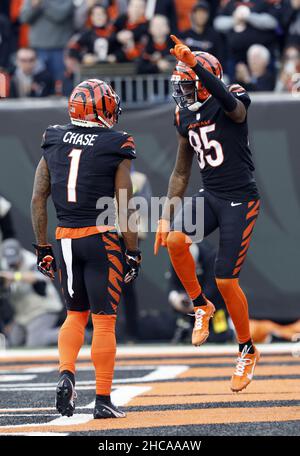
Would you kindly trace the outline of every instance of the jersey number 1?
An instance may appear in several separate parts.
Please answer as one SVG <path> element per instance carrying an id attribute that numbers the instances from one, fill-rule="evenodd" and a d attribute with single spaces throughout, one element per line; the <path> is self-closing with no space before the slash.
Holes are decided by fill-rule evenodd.
<path id="1" fill-rule="evenodd" d="M 69 173 L 67 187 L 67 194 L 68 202 L 77 202 L 77 196 L 76 189 L 78 173 L 79 168 L 79 164 L 82 152 L 82 149 L 72 149 L 72 150 L 68 156 L 72 158 L 71 159 Z"/>

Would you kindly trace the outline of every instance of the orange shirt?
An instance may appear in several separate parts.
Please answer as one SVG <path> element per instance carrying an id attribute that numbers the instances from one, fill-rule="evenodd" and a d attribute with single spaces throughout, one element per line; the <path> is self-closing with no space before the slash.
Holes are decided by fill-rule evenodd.
<path id="1" fill-rule="evenodd" d="M 191 28 L 191 24 L 190 17 L 192 9 L 197 2 L 197 0 L 175 0 L 175 6 L 177 14 L 177 21 L 178 29 L 179 31 L 183 31 Z"/>
<path id="2" fill-rule="evenodd" d="M 10 18 L 13 23 L 17 21 L 19 17 L 22 6 L 23 6 L 24 0 L 11 0 L 10 3 Z M 19 47 L 27 47 L 28 45 L 28 36 L 29 26 L 26 24 L 21 24 L 19 28 L 19 38 L 18 43 Z"/>

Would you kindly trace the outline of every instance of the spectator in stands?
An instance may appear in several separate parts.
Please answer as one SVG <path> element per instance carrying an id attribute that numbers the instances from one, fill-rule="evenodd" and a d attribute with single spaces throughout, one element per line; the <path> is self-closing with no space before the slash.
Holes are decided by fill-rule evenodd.
<path id="1" fill-rule="evenodd" d="M 15 238 L 16 236 L 13 220 L 11 212 L 12 204 L 1 195 L 0 196 L 0 233 L 1 241 L 11 238 Z"/>
<path id="2" fill-rule="evenodd" d="M 96 3 L 91 9 L 90 20 L 90 26 L 86 27 L 83 31 L 74 36 L 70 41 L 68 47 L 73 50 L 73 56 L 86 65 L 92 65 L 98 62 L 106 61 L 109 53 L 109 39 L 112 34 L 112 25 L 109 21 L 108 14 L 106 8 L 101 5 Z"/>
<path id="3" fill-rule="evenodd" d="M 132 281 L 124 286 L 122 292 L 122 300 L 123 304 L 122 307 L 125 317 L 125 324 L 127 339 L 128 342 L 138 341 L 141 337 L 139 321 L 139 305 L 135 285 Z M 148 204 L 150 206 L 152 191 L 148 177 L 143 173 L 137 171 L 136 172 L 132 166 L 131 176 L 133 187 L 133 197 L 138 199 L 133 204 L 139 206 L 138 198 L 143 198 Z M 148 210 L 142 205 L 138 210 L 139 222 L 138 230 L 139 248 L 142 242 L 146 240 L 148 233 Z M 126 247 L 123 239 L 120 235 L 120 240 L 121 248 L 125 256 Z"/>
<path id="4" fill-rule="evenodd" d="M 6 16 L 7 17 L 9 17 L 9 10 L 10 4 L 10 0 L 1 0 L 0 5 L 0 14 L 2 14 Z"/>
<path id="5" fill-rule="evenodd" d="M 150 3 L 152 7 L 149 13 L 150 17 L 152 17 L 155 15 L 161 15 L 165 16 L 168 20 L 172 34 L 176 34 L 177 32 L 177 16 L 176 11 L 175 4 L 174 0 L 152 0 Z"/>
<path id="6" fill-rule="evenodd" d="M 258 44 L 250 46 L 247 52 L 247 60 L 248 66 L 241 62 L 236 65 L 236 81 L 240 83 L 247 91 L 273 91 L 275 86 L 275 76 L 274 71 L 269 71 L 268 67 L 270 63 L 270 53 L 266 47 Z"/>
<path id="7" fill-rule="evenodd" d="M 72 49 L 67 49 L 64 54 L 64 62 L 65 68 L 64 75 L 62 83 L 62 95 L 66 97 L 69 97 L 74 87 L 75 83 L 75 78 L 79 71 L 79 62 L 77 56 L 74 56 L 73 53 Z"/>
<path id="8" fill-rule="evenodd" d="M 170 31 L 168 20 L 165 16 L 159 15 L 155 15 L 151 20 L 149 26 L 149 39 L 141 58 L 138 68 L 138 73 L 145 74 L 149 73 L 151 74 L 168 72 L 174 65 L 174 60 L 171 58 L 169 50 L 172 45 L 172 42 L 169 37 Z"/>
<path id="9" fill-rule="evenodd" d="M 74 17 L 74 21 L 75 29 L 79 30 L 83 28 L 87 25 L 89 25 L 89 15 L 91 10 L 94 6 L 96 4 L 103 6 L 107 11 L 108 16 L 110 21 L 114 20 L 120 15 L 126 13 L 127 7 L 127 0 L 76 0 L 75 6 Z"/>
<path id="10" fill-rule="evenodd" d="M 1 14 L 0 17 L 0 68 L 8 68 L 9 64 L 10 55 L 12 51 L 12 47 L 11 46 L 13 37 L 10 23 L 9 19 L 5 16 Z"/>
<path id="11" fill-rule="evenodd" d="M 191 21 L 192 27 L 179 35 L 185 43 L 194 51 L 199 50 L 213 54 L 223 63 L 223 46 L 220 34 L 214 30 L 212 26 L 209 25 L 210 13 L 210 7 L 208 2 L 204 0 L 201 0 L 193 7 L 191 15 Z"/>
<path id="12" fill-rule="evenodd" d="M 287 0 L 287 7 L 282 18 L 282 21 L 286 31 L 287 36 L 286 39 L 286 44 L 292 44 L 300 46 L 300 0 Z"/>
<path id="13" fill-rule="evenodd" d="M 33 253 L 21 248 L 18 242 L 14 239 L 9 239 L 2 244 L 2 271 L 0 271 L 0 277 L 5 280 L 10 289 L 10 301 L 15 312 L 14 321 L 6 335 L 10 346 L 16 346 L 25 345 L 29 347 L 44 346 L 53 345 L 57 343 L 58 332 L 59 328 L 56 325 L 62 308 L 62 304 L 57 291 L 51 280 L 40 274 L 36 268 L 36 257 Z"/>
<path id="14" fill-rule="evenodd" d="M 197 2 L 197 0 L 174 0 L 175 4 L 177 19 L 177 27 L 179 32 L 182 32 L 186 30 L 191 28 L 191 15 L 192 9 Z"/>
<path id="15" fill-rule="evenodd" d="M 16 234 L 11 211 L 12 206 L 10 202 L 0 194 L 0 240 L 1 244 L 7 241 L 14 241 L 17 243 L 16 239 Z M 0 335 L 5 335 L 7 330 L 13 319 L 14 313 L 12 306 L 9 299 L 9 287 L 7 287 L 5 279 L 0 277 Z M 1 258 L 1 248 L 0 250 L 0 260 Z M 1 270 L 1 260 L 0 262 L 0 272 Z"/>
<path id="16" fill-rule="evenodd" d="M 280 14 L 280 3 L 277 9 L 274 3 L 260 0 L 245 0 L 242 5 L 240 1 L 230 0 L 225 5 L 220 8 L 219 13 L 214 22 L 215 29 L 222 33 L 226 34 L 227 38 L 229 57 L 230 62 L 229 69 L 230 76 L 233 76 L 234 65 L 239 62 L 246 62 L 246 54 L 249 47 L 253 44 L 262 44 L 270 50 L 272 57 L 277 46 L 277 40 L 276 29 L 279 23 L 278 18 Z"/>
<path id="17" fill-rule="evenodd" d="M 20 18 L 21 22 L 30 24 L 29 40 L 30 46 L 36 50 L 40 60 L 44 62 L 56 81 L 62 81 L 64 69 L 63 58 L 63 51 L 66 45 L 73 33 L 73 13 L 74 9 L 73 0 L 25 0 L 21 12 Z"/>
<path id="18" fill-rule="evenodd" d="M 30 48 L 22 48 L 18 50 L 16 58 L 16 66 L 11 76 L 10 85 L 10 92 L 9 96 L 12 98 L 29 97 L 43 97 L 48 96 L 54 93 L 54 82 L 52 77 L 45 67 L 44 63 L 38 60 L 35 50 Z"/>
<path id="19" fill-rule="evenodd" d="M 300 46 L 296 46 L 290 45 L 285 48 L 283 55 L 279 77 L 276 86 L 275 90 L 278 92 L 299 92 L 300 88 L 300 81 L 299 77 L 300 73 Z"/>
<path id="20" fill-rule="evenodd" d="M 28 36 L 29 28 L 27 24 L 20 24 L 20 15 L 24 0 L 10 0 L 10 18 L 14 35 L 14 45 L 15 49 L 23 47 L 28 47 L 29 43 L 28 40 Z"/>
<path id="21" fill-rule="evenodd" d="M 145 16 L 145 0 L 130 0 L 128 6 L 127 13 L 118 17 L 114 24 L 114 34 L 111 40 L 112 52 L 115 57 L 108 60 L 112 62 L 116 61 L 120 62 L 133 61 L 140 57 L 145 45 L 145 41 L 148 31 L 148 22 Z"/>

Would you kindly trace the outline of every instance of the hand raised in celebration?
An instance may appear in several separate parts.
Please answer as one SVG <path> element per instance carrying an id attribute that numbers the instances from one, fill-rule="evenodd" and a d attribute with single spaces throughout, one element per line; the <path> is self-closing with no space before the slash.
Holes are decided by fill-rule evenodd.
<path id="1" fill-rule="evenodd" d="M 182 62 L 191 67 L 194 67 L 197 63 L 196 57 L 195 56 L 192 52 L 188 46 L 183 43 L 174 35 L 170 35 L 170 36 L 172 40 L 175 44 L 174 48 L 170 48 L 170 53 L 178 60 Z"/>

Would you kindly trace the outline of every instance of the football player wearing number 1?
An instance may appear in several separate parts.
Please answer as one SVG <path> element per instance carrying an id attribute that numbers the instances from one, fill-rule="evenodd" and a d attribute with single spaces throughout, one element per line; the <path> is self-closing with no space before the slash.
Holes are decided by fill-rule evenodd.
<path id="1" fill-rule="evenodd" d="M 172 208 L 169 199 L 175 197 L 183 197 L 188 183 L 194 153 L 196 153 L 202 177 L 204 187 L 192 200 L 192 213 L 195 214 L 197 198 L 204 197 L 204 237 L 219 228 L 220 236 L 219 248 L 215 268 L 216 282 L 225 302 L 235 327 L 239 344 L 239 353 L 235 370 L 231 380 L 231 391 L 241 391 L 251 382 L 255 366 L 259 359 L 259 353 L 252 343 L 249 327 L 248 307 L 247 300 L 239 284 L 239 275 L 247 254 L 251 236 L 259 211 L 259 195 L 253 174 L 254 168 L 248 143 L 247 110 L 251 99 L 240 85 L 225 86 L 222 80 L 222 66 L 215 57 L 205 52 L 193 52 L 176 37 L 170 36 L 176 45 L 170 51 L 178 61 L 171 80 L 174 89 L 173 96 L 177 104 L 174 122 L 178 132 L 179 142 L 176 163 L 169 182 L 168 198 L 158 225 L 154 250 L 156 255 L 160 246 L 166 246 L 174 269 L 194 304 L 195 319 L 192 342 L 196 347 L 205 342 L 209 334 L 209 321 L 215 310 L 214 306 L 204 295 L 197 279 L 194 260 L 189 250 L 192 233 L 184 232 L 184 217 L 187 212 L 183 209 L 178 211 L 172 225 L 170 213 Z M 182 231 L 177 230 L 178 225 L 183 227 Z"/>
<path id="2" fill-rule="evenodd" d="M 135 212 L 127 207 L 133 193 L 130 172 L 131 160 L 136 157 L 133 136 L 111 129 L 117 123 L 120 112 L 119 97 L 108 84 L 100 80 L 92 79 L 80 83 L 71 94 L 69 101 L 70 124 L 49 126 L 44 135 L 42 144 L 43 154 L 36 171 L 32 200 L 32 219 L 35 235 L 38 267 L 41 272 L 53 279 L 56 266 L 52 248 L 47 241 L 47 199 L 51 193 L 59 222 L 56 232 L 59 255 L 59 275 L 67 310 L 67 317 L 60 330 L 58 342 L 60 376 L 56 392 L 56 408 L 63 415 L 72 416 L 75 406 L 75 365 L 79 351 L 84 341 L 84 334 L 90 311 L 94 328 L 91 351 L 96 377 L 96 398 L 94 418 L 120 418 L 126 416 L 110 400 L 116 350 L 115 329 L 116 315 L 123 283 L 132 281 L 137 277 L 141 260 L 136 231 L 128 226 L 128 218 L 134 219 Z M 127 250 L 125 256 L 128 271 L 124 278 L 123 269 L 123 260 L 117 232 L 114 223 L 114 196 L 119 203 L 119 224 Z M 101 197 L 110 205 L 111 217 L 105 215 L 106 205 L 97 203 Z M 120 198 L 122 189 L 127 190 L 127 202 Z M 102 212 L 103 224 L 98 220 Z"/>

